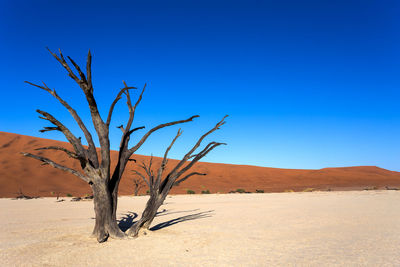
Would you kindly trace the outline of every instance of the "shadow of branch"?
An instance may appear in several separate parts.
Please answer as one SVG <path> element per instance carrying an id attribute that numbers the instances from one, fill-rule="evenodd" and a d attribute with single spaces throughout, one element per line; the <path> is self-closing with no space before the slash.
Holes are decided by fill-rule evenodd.
<path id="1" fill-rule="evenodd" d="M 179 213 L 190 212 L 198 211 L 199 209 L 188 210 L 178 211 L 173 211 L 164 209 L 162 210 L 157 212 L 155 217 L 159 217 L 168 215 L 173 214 Z"/>
<path id="2" fill-rule="evenodd" d="M 212 216 L 211 212 L 215 211 L 213 210 L 208 210 L 210 211 L 206 211 L 179 217 L 162 223 L 160 223 L 150 228 L 151 231 L 156 231 L 166 227 L 168 227 L 172 225 L 186 221 L 193 220 L 210 217 Z"/>
<path id="3" fill-rule="evenodd" d="M 129 212 L 125 214 L 124 214 L 122 218 L 118 221 L 118 225 L 123 232 L 124 232 L 130 228 L 133 225 L 134 221 L 138 216 L 138 214 L 134 212 Z"/>

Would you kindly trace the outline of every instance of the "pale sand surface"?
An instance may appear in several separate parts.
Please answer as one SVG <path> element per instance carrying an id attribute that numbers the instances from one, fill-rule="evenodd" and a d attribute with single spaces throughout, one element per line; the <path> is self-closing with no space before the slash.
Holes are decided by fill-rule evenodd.
<path id="1" fill-rule="evenodd" d="M 0 265 L 5 266 L 264 266 L 395 266 L 400 264 L 400 192 L 390 191 L 356 191 L 351 192 L 322 192 L 300 193 L 195 195 L 181 195 L 168 197 L 163 208 L 167 210 L 155 219 L 153 226 L 176 219 L 173 224 L 132 240 L 113 240 L 100 244 L 89 237 L 94 223 L 93 202 L 67 202 L 56 203 L 54 198 L 27 200 L 0 199 Z M 122 217 L 130 211 L 141 213 L 147 197 L 121 197 L 119 201 L 119 213 Z M 188 216 L 182 220 L 177 218 Z"/>

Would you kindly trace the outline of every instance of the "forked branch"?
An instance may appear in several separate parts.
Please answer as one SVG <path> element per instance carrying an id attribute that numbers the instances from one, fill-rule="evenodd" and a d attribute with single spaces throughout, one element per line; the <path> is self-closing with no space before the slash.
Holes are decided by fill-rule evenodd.
<path id="1" fill-rule="evenodd" d="M 114 108 L 118 101 L 120 100 L 123 93 L 131 89 L 138 89 L 135 87 L 128 87 L 124 80 L 123 83 L 124 83 L 124 87 L 120 89 L 120 90 L 116 97 L 112 103 L 110 107 L 106 123 L 107 126 L 109 127 L 111 120 Z"/>
<path id="2" fill-rule="evenodd" d="M 227 115 L 222 118 L 222 120 L 217 123 L 214 127 L 199 138 L 199 139 L 189 152 L 185 155 L 182 159 L 175 167 L 170 173 L 172 176 L 177 173 L 178 173 L 179 168 L 181 168 L 187 160 L 188 160 L 194 155 L 192 155 L 196 149 L 200 146 L 203 139 L 213 132 L 217 130 L 224 124 L 225 124 L 225 118 L 229 116 Z M 208 153 L 217 146 L 221 145 L 226 143 L 220 143 L 212 142 L 206 146 L 201 152 L 196 155 L 192 161 L 193 163 L 189 168 L 196 162 L 206 155 Z"/>

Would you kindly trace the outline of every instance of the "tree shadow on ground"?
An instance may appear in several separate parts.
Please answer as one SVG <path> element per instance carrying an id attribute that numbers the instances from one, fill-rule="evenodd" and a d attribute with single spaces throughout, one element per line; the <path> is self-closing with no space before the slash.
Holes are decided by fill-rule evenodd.
<path id="1" fill-rule="evenodd" d="M 134 212 L 129 212 L 125 214 L 124 214 L 122 218 L 118 221 L 118 224 L 121 230 L 124 232 L 130 228 L 134 223 L 134 219 L 138 217 L 138 214 Z"/>
<path id="2" fill-rule="evenodd" d="M 211 213 L 215 210 L 210 210 L 193 214 L 186 215 L 160 223 L 150 228 L 151 231 L 155 231 L 175 224 L 186 221 L 199 219 L 213 216 Z M 126 212 L 123 216 L 118 222 L 120 229 L 125 232 L 137 221 L 133 221 L 138 217 L 138 214 L 134 212 Z M 200 209 L 177 211 L 172 212 L 165 209 L 161 211 L 157 212 L 156 217 L 179 213 L 190 212 L 196 211 Z"/>
<path id="3" fill-rule="evenodd" d="M 156 231 L 161 229 L 181 222 L 199 219 L 210 217 L 213 215 L 210 213 L 214 211 L 212 210 L 208 210 L 210 211 L 206 211 L 179 217 L 165 222 L 160 223 L 150 228 L 151 231 Z"/>

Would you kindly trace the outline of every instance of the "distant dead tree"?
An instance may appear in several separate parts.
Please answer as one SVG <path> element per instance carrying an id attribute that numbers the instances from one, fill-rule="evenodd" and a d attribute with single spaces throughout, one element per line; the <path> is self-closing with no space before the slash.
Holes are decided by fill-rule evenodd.
<path id="1" fill-rule="evenodd" d="M 183 176 L 193 165 L 215 148 L 220 145 L 225 145 L 225 143 L 211 142 L 204 147 L 201 151 L 195 154 L 194 153 L 201 144 L 204 138 L 216 130 L 225 123 L 226 116 L 220 121 L 214 127 L 198 139 L 196 143 L 184 157 L 176 165 L 173 169 L 166 174 L 164 173 L 168 160 L 168 153 L 177 139 L 182 133 L 180 129 L 178 131 L 175 137 L 164 153 L 164 156 L 156 172 L 153 171 L 152 162 L 152 156 L 148 165 L 143 162 L 140 166 L 145 172 L 133 171 L 145 181 L 149 188 L 150 197 L 140 219 L 127 231 L 127 234 L 131 236 L 137 236 L 141 230 L 148 230 L 157 213 L 157 211 L 174 185 L 178 185 L 193 175 L 205 175 L 207 174 L 196 172 L 192 172 Z M 189 163 L 185 164 L 189 159 L 193 159 Z"/>
<path id="2" fill-rule="evenodd" d="M 97 154 L 92 135 L 76 111 L 52 89 L 45 84 L 39 85 L 26 81 L 26 83 L 44 90 L 58 100 L 70 113 L 84 134 L 87 144 L 87 148 L 82 145 L 81 138 L 76 137 L 67 127 L 51 114 L 41 110 L 37 110 L 40 118 L 50 122 L 52 126 L 45 127 L 39 132 L 60 131 L 72 146 L 73 150 L 57 146 L 49 146 L 40 148 L 36 150 L 57 150 L 80 162 L 81 171 L 64 166 L 45 157 L 25 152 L 20 152 L 25 156 L 33 158 L 53 167 L 73 174 L 90 185 L 94 195 L 95 225 L 93 234 L 99 242 L 105 242 L 109 237 L 116 238 L 124 238 L 128 236 L 118 227 L 116 216 L 119 184 L 128 162 L 132 161 L 131 157 L 143 144 L 151 134 L 162 128 L 192 121 L 198 115 L 185 119 L 161 124 L 151 129 L 134 145 L 129 147 L 130 136 L 134 132 L 144 128 L 144 126 L 133 128 L 132 125 L 137 107 L 141 101 L 146 85 L 143 88 L 134 105 L 129 92 L 137 87 L 128 86 L 123 80 L 124 87 L 119 90 L 109 109 L 105 121 L 100 115 L 93 93 L 91 65 L 92 57 L 89 50 L 86 65 L 86 75 L 72 59 L 68 56 L 69 64 L 59 49 L 59 56 L 48 49 L 50 53 L 62 66 L 67 72 L 69 77 L 73 79 L 83 92 L 90 110 L 91 117 L 100 145 L 100 155 Z M 126 102 L 129 112 L 129 117 L 126 125 L 118 126 L 122 131 L 116 167 L 111 171 L 110 149 L 109 130 L 114 108 L 124 94 L 126 98 Z"/>
<path id="3" fill-rule="evenodd" d="M 145 187 L 145 185 L 142 179 L 138 178 L 134 178 L 133 180 L 134 186 L 134 196 L 138 196 L 138 193 L 141 188 Z"/>

